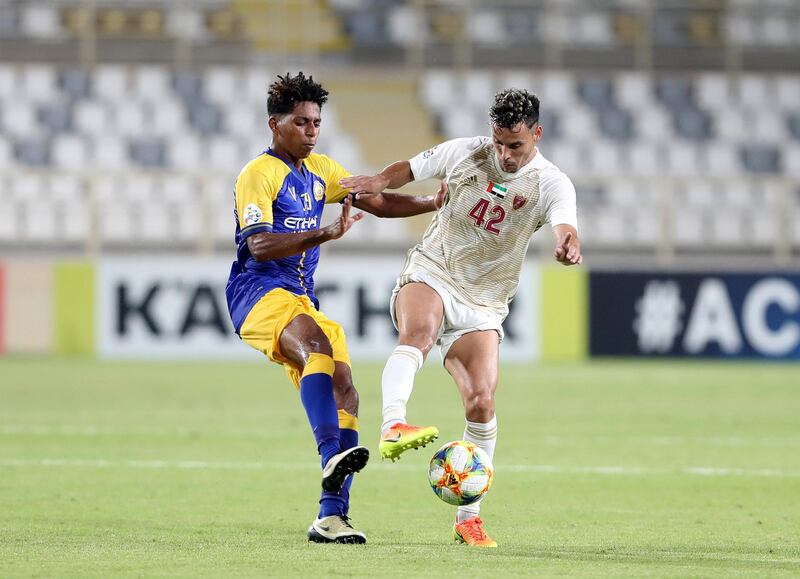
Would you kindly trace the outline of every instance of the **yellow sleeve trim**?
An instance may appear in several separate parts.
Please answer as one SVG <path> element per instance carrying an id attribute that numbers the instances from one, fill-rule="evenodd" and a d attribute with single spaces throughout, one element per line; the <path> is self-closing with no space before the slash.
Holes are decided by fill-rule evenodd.
<path id="1" fill-rule="evenodd" d="M 359 427 L 359 422 L 357 417 L 350 414 L 346 410 L 339 409 L 338 412 L 339 429 L 349 429 L 353 430 L 358 431 Z"/>
<path id="2" fill-rule="evenodd" d="M 311 353 L 309 356 L 309 361 L 305 366 L 302 375 L 303 378 L 309 375 L 316 374 L 326 374 L 329 376 L 333 376 L 335 367 L 335 363 L 331 357 L 325 354 L 317 353 Z"/>

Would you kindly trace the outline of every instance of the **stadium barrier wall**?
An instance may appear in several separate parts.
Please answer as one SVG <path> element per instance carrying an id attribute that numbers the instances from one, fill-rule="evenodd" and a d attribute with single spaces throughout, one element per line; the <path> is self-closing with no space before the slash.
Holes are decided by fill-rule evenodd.
<path id="1" fill-rule="evenodd" d="M 5 340 L 6 318 L 6 301 L 5 297 L 6 291 L 5 287 L 6 283 L 5 269 L 4 264 L 0 263 L 0 356 L 5 352 Z"/>
<path id="2" fill-rule="evenodd" d="M 793 273 L 765 272 L 759 273 L 702 273 L 592 272 L 590 276 L 590 352 L 592 356 L 692 357 L 734 359 L 741 358 L 784 360 L 800 360 L 800 275 Z"/>
<path id="3" fill-rule="evenodd" d="M 261 355 L 239 341 L 229 321 L 223 292 L 232 260 L 226 258 L 145 257 L 135 258 L 113 258 L 90 261 L 13 261 L 3 264 L 5 304 L 0 331 L 5 335 L 7 353 L 36 353 L 138 359 L 208 359 L 261 360 Z M 349 349 L 354 360 L 383 360 L 396 344 L 396 334 L 389 316 L 389 298 L 404 257 L 348 258 L 325 255 L 314 277 L 323 312 L 346 327 Z M 506 338 L 502 348 L 502 360 L 530 361 L 545 356 L 555 360 L 578 359 L 586 355 L 585 339 L 575 337 L 586 334 L 584 308 L 567 304 L 576 296 L 585 295 L 585 275 L 566 275 L 560 269 L 542 268 L 533 263 L 527 264 L 505 328 Z M 542 292 L 554 295 L 555 309 L 541 306 Z"/>

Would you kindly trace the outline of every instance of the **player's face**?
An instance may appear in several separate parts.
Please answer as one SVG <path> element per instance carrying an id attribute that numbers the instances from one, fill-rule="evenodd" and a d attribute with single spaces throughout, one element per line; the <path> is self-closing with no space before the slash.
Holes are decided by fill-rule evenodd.
<path id="1" fill-rule="evenodd" d="M 501 166 L 505 172 L 514 173 L 530 161 L 534 153 L 536 144 L 541 137 L 542 131 L 538 123 L 529 128 L 524 122 L 519 124 L 514 127 L 508 128 L 492 125 L 492 137 L 496 155 Z"/>
<path id="2" fill-rule="evenodd" d="M 320 132 L 321 112 L 319 105 L 312 102 L 300 102 L 295 107 L 292 112 L 281 116 L 270 117 L 269 124 L 273 134 L 273 148 L 295 160 L 304 159 L 312 152 Z"/>

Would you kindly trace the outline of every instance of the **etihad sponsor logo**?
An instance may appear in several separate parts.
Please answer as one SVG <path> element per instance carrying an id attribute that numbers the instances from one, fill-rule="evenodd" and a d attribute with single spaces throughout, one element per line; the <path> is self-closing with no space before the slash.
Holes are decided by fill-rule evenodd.
<path id="1" fill-rule="evenodd" d="M 283 222 L 284 226 L 289 229 L 298 229 L 303 230 L 316 228 L 318 223 L 318 219 L 316 216 L 311 218 L 289 217 L 285 218 Z"/>

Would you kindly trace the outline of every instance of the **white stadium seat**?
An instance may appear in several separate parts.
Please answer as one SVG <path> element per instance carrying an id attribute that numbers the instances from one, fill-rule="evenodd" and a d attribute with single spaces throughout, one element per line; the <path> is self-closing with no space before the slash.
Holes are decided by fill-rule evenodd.
<path id="1" fill-rule="evenodd" d="M 94 89 L 95 93 L 99 98 L 112 104 L 119 103 L 130 99 L 129 77 L 127 69 L 120 65 L 100 65 L 94 74 Z"/>
<path id="2" fill-rule="evenodd" d="M 55 167 L 63 170 L 80 171 L 86 169 L 89 165 L 89 149 L 86 141 L 78 136 L 65 134 L 54 137 L 51 146 L 52 163 Z"/>
<path id="3" fill-rule="evenodd" d="M 111 120 L 111 116 L 107 105 L 95 100 L 88 99 L 77 103 L 74 108 L 73 119 L 75 130 L 82 134 L 89 136 L 99 136 L 105 134 L 109 131 Z"/>
<path id="4" fill-rule="evenodd" d="M 170 78 L 170 72 L 165 66 L 141 66 L 135 69 L 132 80 L 136 98 L 160 105 L 164 99 L 171 95 Z"/>

